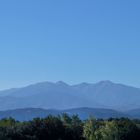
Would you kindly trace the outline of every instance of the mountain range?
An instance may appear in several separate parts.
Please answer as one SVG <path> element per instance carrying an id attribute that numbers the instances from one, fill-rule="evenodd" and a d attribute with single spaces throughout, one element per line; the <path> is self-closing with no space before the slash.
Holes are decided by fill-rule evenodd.
<path id="1" fill-rule="evenodd" d="M 64 82 L 60 81 L 55 83 L 51 82 L 44 82 L 31 85 L 21 88 L 15 88 L 2 91 L 0 91 L 0 110 L 2 111 L 11 109 L 24 108 L 33 108 L 54 109 L 61 109 L 61 110 L 73 108 L 89 107 L 90 108 L 100 108 L 111 109 L 121 111 L 125 111 L 135 109 L 139 109 L 140 107 L 140 89 L 134 87 L 128 86 L 121 84 L 114 83 L 110 81 L 102 81 L 94 84 L 90 83 L 83 83 L 75 85 L 69 85 Z"/>

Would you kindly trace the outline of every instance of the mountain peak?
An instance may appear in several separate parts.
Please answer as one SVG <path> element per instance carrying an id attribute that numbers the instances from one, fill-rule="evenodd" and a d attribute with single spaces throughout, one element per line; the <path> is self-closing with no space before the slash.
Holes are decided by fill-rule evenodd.
<path id="1" fill-rule="evenodd" d="M 113 84 L 113 82 L 109 80 L 105 80 L 98 82 L 98 84 Z"/>
<path id="2" fill-rule="evenodd" d="M 57 81 L 56 84 L 59 85 L 65 85 L 66 86 L 67 85 L 68 87 L 68 84 L 62 81 Z"/>
<path id="3" fill-rule="evenodd" d="M 78 85 L 85 87 L 91 85 L 89 83 L 83 82 Z"/>

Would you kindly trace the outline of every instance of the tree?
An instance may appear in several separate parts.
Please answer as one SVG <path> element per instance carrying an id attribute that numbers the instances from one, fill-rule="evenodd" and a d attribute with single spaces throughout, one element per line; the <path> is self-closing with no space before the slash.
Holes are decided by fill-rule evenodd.
<path id="1" fill-rule="evenodd" d="M 87 140 L 96 140 L 95 133 L 95 132 L 97 128 L 97 122 L 94 118 L 90 118 L 84 123 L 83 130 L 83 135 L 86 139 Z"/>
<path id="2" fill-rule="evenodd" d="M 118 130 L 117 126 L 114 121 L 110 122 L 106 121 L 108 122 L 105 122 L 105 125 L 100 127 L 100 128 L 98 131 L 97 129 L 96 136 L 99 140 L 100 137 L 100 140 L 119 140 L 118 137 Z"/>
<path id="3" fill-rule="evenodd" d="M 120 140 L 136 140 L 140 139 L 140 132 L 138 128 L 134 122 L 128 119 L 124 118 L 118 120 L 117 119 L 116 124 L 118 128 L 118 135 Z"/>

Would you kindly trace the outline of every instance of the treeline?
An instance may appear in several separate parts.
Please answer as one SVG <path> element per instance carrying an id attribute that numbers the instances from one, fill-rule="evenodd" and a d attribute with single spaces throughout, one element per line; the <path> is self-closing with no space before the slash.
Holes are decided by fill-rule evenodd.
<path id="1" fill-rule="evenodd" d="M 52 116 L 48 116 L 48 117 L 43 119 L 39 118 L 33 119 L 32 121 L 24 122 L 15 121 L 15 120 L 11 118 L 5 119 L 0 120 L 0 140 L 140 140 L 140 120 L 131 120 L 124 118 L 118 119 L 98 120 L 97 120 L 92 117 L 84 121 L 81 121 L 77 115 L 69 116 L 67 114 L 63 114 L 63 115 L 56 117 Z"/>

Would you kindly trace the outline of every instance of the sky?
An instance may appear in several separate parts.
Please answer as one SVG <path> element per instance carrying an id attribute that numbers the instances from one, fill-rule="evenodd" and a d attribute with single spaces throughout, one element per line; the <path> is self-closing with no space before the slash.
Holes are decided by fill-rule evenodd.
<path id="1" fill-rule="evenodd" d="M 5 89 L 15 87 L 21 87 L 33 83 L 45 81 L 50 81 L 54 82 L 59 81 L 64 81 L 70 84 L 75 84 L 83 82 L 95 83 L 104 80 L 110 80 L 117 83 L 121 83 L 137 87 L 140 87 L 140 7 L 140 0 L 21 0 L 4 0 L 0 2 L 0 89 Z"/>

